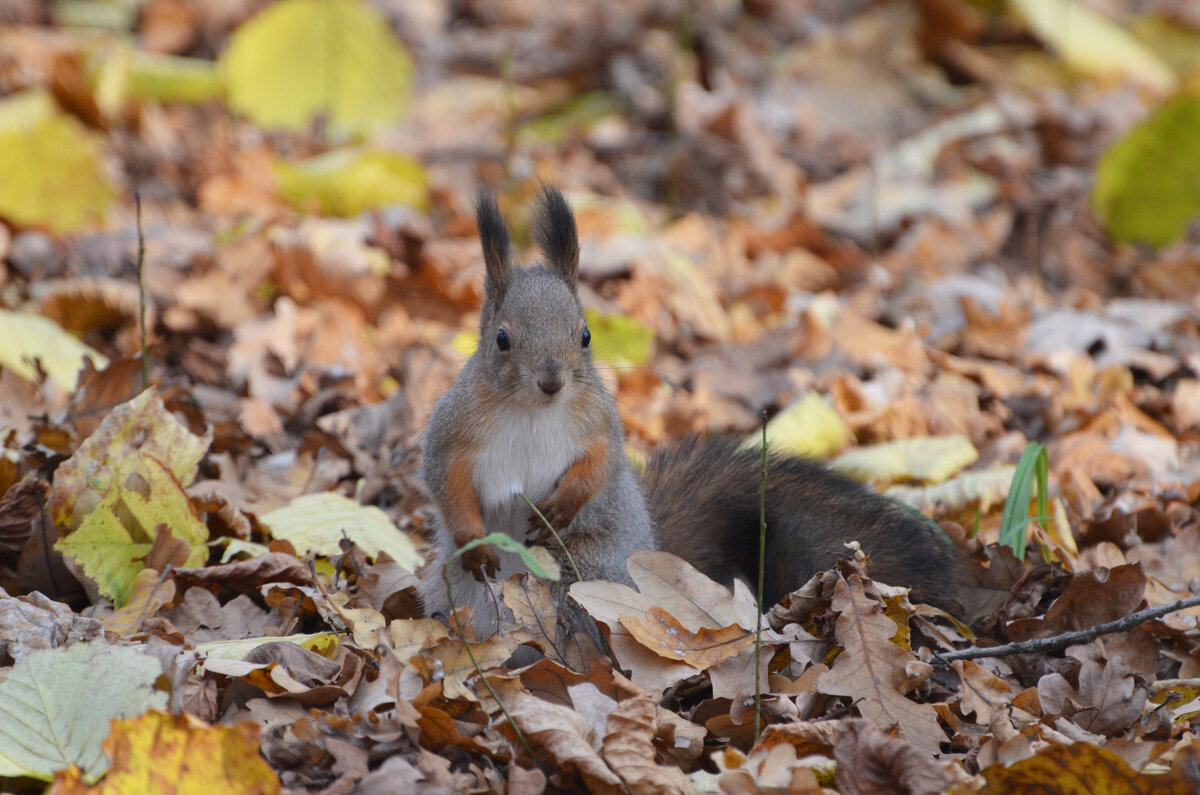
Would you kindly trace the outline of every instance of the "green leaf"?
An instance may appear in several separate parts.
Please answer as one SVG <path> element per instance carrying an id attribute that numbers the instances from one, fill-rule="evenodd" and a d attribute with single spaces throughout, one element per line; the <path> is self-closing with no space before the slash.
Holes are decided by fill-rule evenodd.
<path id="1" fill-rule="evenodd" d="M 1045 446 L 1037 442 L 1030 442 L 1020 458 L 1013 476 L 1012 485 L 1002 513 L 999 535 L 999 543 L 1010 548 L 1019 561 L 1024 559 L 1027 543 L 1027 525 L 1033 520 L 1029 516 L 1029 506 L 1032 489 L 1037 484 L 1037 505 L 1039 522 L 1048 516 L 1048 455 Z"/>
<path id="2" fill-rule="evenodd" d="M 25 776 L 50 781 L 54 773 L 75 763 L 89 781 L 98 778 L 109 766 L 100 744 L 108 734 L 110 719 L 135 716 L 166 706 L 166 694 L 155 690 L 154 683 L 163 670 L 157 659 L 127 647 L 111 646 L 100 641 L 34 652 L 20 661 L 0 684 L 0 776 Z"/>
<path id="3" fill-rule="evenodd" d="M 491 545 L 507 552 L 514 553 L 520 556 L 524 564 L 532 574 L 541 579 L 557 581 L 561 578 L 559 572 L 553 571 L 546 565 L 547 561 L 543 560 L 531 550 L 505 533 L 491 533 L 480 539 L 473 540 L 458 548 L 448 561 L 458 557 L 467 551 L 483 545 Z"/>
<path id="4" fill-rule="evenodd" d="M 1119 240 L 1164 246 L 1181 237 L 1189 224 L 1200 215 L 1200 105 L 1200 94 L 1184 94 L 1168 100 L 1144 121 L 1131 129 L 1105 152 L 1098 163 L 1092 203 L 1113 236 Z"/>
<path id="5" fill-rule="evenodd" d="M 146 489 L 146 495 L 126 486 L 127 481 L 116 481 L 99 505 L 85 516 L 79 528 L 56 543 L 55 549 L 75 561 L 96 584 L 100 593 L 112 599 L 118 608 L 127 602 L 135 579 L 144 566 L 142 559 L 150 550 L 157 525 L 164 524 L 174 536 L 188 543 L 190 549 L 185 567 L 201 566 L 207 559 L 208 528 L 199 518 L 186 493 L 162 463 L 146 456 L 136 458 L 129 482 Z"/>
<path id="6" fill-rule="evenodd" d="M 1153 53 L 1113 21 L 1073 0 L 1009 0 L 1039 39 L 1051 46 L 1065 62 L 1076 71 L 1095 78 L 1110 79 L 1130 78 L 1150 87 L 1165 92 L 1171 90 L 1178 81 L 1174 72 Z"/>
<path id="7" fill-rule="evenodd" d="M 340 494 L 325 492 L 298 497 L 286 506 L 260 517 L 260 521 L 270 530 L 272 537 L 291 542 L 299 554 L 312 553 L 329 557 L 341 555 L 340 542 L 344 535 L 372 558 L 384 550 L 401 567 L 415 572 L 424 559 L 410 538 L 399 530 L 382 510 L 373 506 L 363 506 Z"/>
<path id="8" fill-rule="evenodd" d="M 849 450 L 830 463 L 833 469 L 856 479 L 892 482 L 910 480 L 917 480 L 933 483 L 940 482 L 977 460 L 979 454 L 966 436 L 955 435 L 940 437 L 918 437 Z"/>
<path id="9" fill-rule="evenodd" d="M 319 113 L 324 115 L 335 133 L 358 136 L 400 119 L 407 105 L 413 66 L 382 15 L 363 0 L 283 0 L 264 9 L 234 32 L 221 61 L 226 71 L 228 98 L 232 107 L 260 125 L 303 131 Z"/>
<path id="10" fill-rule="evenodd" d="M 780 454 L 822 458 L 842 449 L 853 440 L 853 433 L 840 416 L 818 392 L 810 391 L 778 413 L 767 424 L 767 441 L 769 452 Z M 741 448 L 759 450 L 761 446 L 761 431 L 748 435 Z"/>
<path id="11" fill-rule="evenodd" d="M 413 158 L 397 153 L 355 147 L 334 150 L 296 164 L 278 161 L 272 167 L 279 196 L 299 210 L 343 216 L 352 216 L 369 209 L 399 204 L 422 208 L 427 204 L 427 176 L 423 166 Z"/>
<path id="12" fill-rule="evenodd" d="M 39 89 L 13 95 L 0 101 L 0 215 L 18 225 L 42 226 L 56 233 L 70 232 L 102 221 L 114 192 L 100 165 L 101 140 L 74 118 L 59 111 L 50 95 Z"/>
<path id="13" fill-rule="evenodd" d="M 616 313 L 605 313 L 591 309 L 584 311 L 589 329 L 592 334 L 596 359 L 618 367 L 639 367 L 649 362 L 654 352 L 655 338 L 654 331 L 629 316 Z"/>
<path id="14" fill-rule="evenodd" d="M 90 358 L 97 370 L 107 366 L 107 359 L 44 316 L 0 309 L 0 338 L 5 342 L 0 347 L 0 365 L 27 381 L 37 377 L 33 362 L 38 361 L 48 376 L 65 392 L 73 392 L 83 358 Z"/>

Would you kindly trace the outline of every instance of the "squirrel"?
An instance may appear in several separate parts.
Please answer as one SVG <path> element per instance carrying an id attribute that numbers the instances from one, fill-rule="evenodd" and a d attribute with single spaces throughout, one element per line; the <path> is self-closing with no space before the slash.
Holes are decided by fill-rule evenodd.
<path id="1" fill-rule="evenodd" d="M 546 186 L 538 198 L 533 233 L 546 261 L 526 268 L 513 264 L 508 230 L 492 195 L 481 191 L 475 207 L 486 270 L 479 343 L 448 392 L 436 403 L 426 430 L 420 475 L 434 502 L 432 557 L 423 572 L 420 591 L 426 614 L 449 613 L 450 605 L 442 578 L 442 562 L 462 546 L 491 532 L 504 532 L 518 541 L 547 543 L 550 534 L 522 497 L 527 496 L 557 531 L 583 578 L 632 584 L 625 565 L 629 554 L 640 549 L 662 549 L 682 558 L 709 577 L 730 587 L 735 577 L 756 586 L 759 550 L 761 453 L 723 437 L 692 437 L 652 452 L 639 478 L 623 447 L 624 433 L 614 401 L 593 364 L 590 333 L 578 295 L 579 247 L 574 215 L 560 191 Z M 914 598 L 954 611 L 967 576 L 966 560 L 920 516 L 809 459 L 769 454 L 765 497 L 767 534 L 763 590 L 765 604 L 773 604 L 849 552 L 844 543 L 856 540 L 870 557 L 870 573 L 882 582 L 912 587 Z M 455 603 L 474 607 L 477 637 L 495 631 L 488 578 L 526 570 L 519 555 L 479 545 L 460 555 L 462 566 L 448 565 Z M 589 629 L 581 610 L 566 596 L 574 575 L 563 564 L 563 579 L 550 587 L 567 629 Z M 557 543 L 547 547 L 565 564 Z"/>

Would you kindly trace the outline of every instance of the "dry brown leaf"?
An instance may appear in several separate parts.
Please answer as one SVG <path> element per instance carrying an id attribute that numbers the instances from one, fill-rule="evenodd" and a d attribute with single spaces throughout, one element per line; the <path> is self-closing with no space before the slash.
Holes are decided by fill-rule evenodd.
<path id="1" fill-rule="evenodd" d="M 754 626 L 754 601 L 745 587 L 735 588 L 735 594 L 705 577 L 684 561 L 664 552 L 642 550 L 632 554 L 626 564 L 639 591 L 621 584 L 598 581 L 573 583 L 569 593 L 593 618 L 609 627 L 609 646 L 623 667 L 629 669 L 636 684 L 651 691 L 662 689 L 696 673 L 692 666 L 659 656 L 639 643 L 622 623 L 622 616 L 644 616 L 653 606 L 661 607 L 689 631 L 696 632 L 702 627 L 719 629 L 736 624 L 748 627 Z"/>
<path id="2" fill-rule="evenodd" d="M 755 795 L 762 792 L 785 792 L 791 795 L 817 795 L 824 792 L 807 760 L 800 759 L 794 747 L 788 744 L 781 744 L 770 747 L 757 747 L 747 756 L 729 746 L 718 755 L 717 761 L 722 773 L 717 780 L 722 792 L 732 795 Z"/>
<path id="3" fill-rule="evenodd" d="M 431 645 L 449 637 L 449 633 L 445 625 L 435 619 L 399 619 L 391 621 L 387 626 L 393 653 L 400 663 L 406 663 L 420 652 L 427 644 Z"/>
<path id="4" fill-rule="evenodd" d="M 1111 570 L 1096 570 L 1081 572 L 1072 577 L 1063 593 L 1050 607 L 1042 618 L 1019 619 L 1008 624 L 1006 632 L 1010 640 L 1020 641 L 1068 632 L 1115 620 L 1136 611 L 1142 603 L 1146 588 L 1146 577 L 1139 564 L 1128 564 Z"/>
<path id="5" fill-rule="evenodd" d="M 554 649 L 557 636 L 557 607 L 546 583 L 540 579 L 523 573 L 503 580 L 501 585 L 502 601 L 513 613 L 517 626 L 511 636 L 519 642 L 531 639 L 544 650 Z"/>
<path id="6" fill-rule="evenodd" d="M 855 363 L 865 367 L 893 366 L 905 372 L 921 372 L 929 366 L 929 361 L 919 334 L 911 327 L 895 330 L 884 327 L 847 308 L 843 308 L 838 313 L 834 323 L 833 335 L 839 349 Z"/>
<path id="7" fill-rule="evenodd" d="M 950 663 L 960 677 L 961 712 L 966 716 L 974 712 L 977 724 L 986 725 L 990 723 L 995 712 L 1007 710 L 1010 706 L 1016 687 L 971 660 L 959 660 Z"/>
<path id="8" fill-rule="evenodd" d="M 625 790 L 621 778 L 608 767 L 597 752 L 596 741 L 591 726 L 573 709 L 543 701 L 532 696 L 526 696 L 508 705 L 509 715 L 537 752 L 544 753 L 559 770 L 579 775 L 590 792 L 598 793 L 620 793 Z"/>
<path id="9" fill-rule="evenodd" d="M 173 536 L 169 528 L 165 524 L 161 523 L 155 527 L 155 537 L 150 549 L 142 560 L 147 569 L 152 569 L 159 572 L 166 571 L 167 567 L 178 568 L 185 565 L 190 553 L 190 548 L 186 540 Z"/>
<path id="10" fill-rule="evenodd" d="M 457 639 L 447 638 L 421 651 L 419 655 L 412 658 L 411 663 L 426 676 L 427 681 L 435 681 L 440 678 L 446 697 L 450 699 L 464 698 L 470 701 L 477 700 L 476 692 L 465 683 L 477 675 L 476 663 L 483 672 L 499 666 L 510 657 L 515 646 L 506 638 L 494 636 L 472 644 L 469 653 L 465 643 Z M 473 653 L 475 663 L 471 658 Z"/>
<path id="11" fill-rule="evenodd" d="M 1140 717 L 1147 698 L 1146 688 L 1136 681 L 1129 668 L 1121 658 L 1116 658 L 1103 665 L 1093 660 L 1084 662 L 1078 673 L 1078 688 L 1073 687 L 1061 673 L 1049 673 L 1038 681 L 1037 690 L 1043 712 L 1050 716 L 1060 715 L 1068 718 L 1086 731 L 1105 735 L 1121 732 L 1127 729 Z"/>
<path id="12" fill-rule="evenodd" d="M 833 610 L 839 614 L 835 630 L 839 645 L 843 648 L 829 672 L 821 676 L 818 685 L 820 692 L 851 697 L 862 715 L 884 729 L 898 728 L 902 737 L 929 752 L 938 752 L 945 738 L 932 707 L 911 701 L 903 695 L 929 676 L 928 666 L 921 665 L 915 656 L 896 645 L 892 640 L 898 626 L 883 613 L 884 604 L 867 596 L 859 575 L 851 575 L 849 579 L 838 581 L 834 594 Z"/>
<path id="13" fill-rule="evenodd" d="M 312 585 L 312 579 L 307 565 L 293 555 L 276 552 L 270 552 L 255 558 L 200 568 L 180 569 L 175 573 L 176 581 L 182 588 L 197 585 L 220 585 L 243 593 L 256 592 L 260 586 L 269 583 L 288 583 L 298 585 Z"/>
<path id="14" fill-rule="evenodd" d="M 887 793 L 909 793 L 913 795 L 932 795 L 946 792 L 953 784 L 963 782 L 968 776 L 952 762 L 932 759 L 926 749 L 885 734 L 874 724 L 865 720 L 843 720 L 840 724 L 834 751 L 837 766 L 836 781 L 838 791 L 846 795 L 883 795 Z"/>

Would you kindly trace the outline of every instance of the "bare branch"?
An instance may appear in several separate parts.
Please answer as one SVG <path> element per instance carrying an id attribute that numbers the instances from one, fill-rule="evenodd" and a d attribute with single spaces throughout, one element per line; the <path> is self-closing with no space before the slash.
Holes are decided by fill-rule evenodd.
<path id="1" fill-rule="evenodd" d="M 1089 641 L 1102 635 L 1127 631 L 1144 622 L 1177 611 L 1200 605 L 1200 596 L 1194 596 L 1165 605 L 1150 608 L 1128 615 L 1116 620 L 1083 629 L 1051 636 L 989 647 L 973 647 L 940 654 L 933 654 L 935 658 L 945 662 L 956 660 L 1006 656 L 1020 654 L 1056 651 L 1078 643 Z"/>

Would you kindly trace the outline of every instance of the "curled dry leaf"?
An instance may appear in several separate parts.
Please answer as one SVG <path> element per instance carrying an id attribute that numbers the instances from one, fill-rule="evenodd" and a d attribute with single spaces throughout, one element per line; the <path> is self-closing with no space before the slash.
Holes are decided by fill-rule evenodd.
<path id="1" fill-rule="evenodd" d="M 696 632 L 690 632 L 676 619 L 660 607 L 655 606 L 647 610 L 644 616 L 621 616 L 621 623 L 643 646 L 666 658 L 681 660 L 702 671 L 715 666 L 736 655 L 744 648 L 753 642 L 754 634 L 735 625 L 718 629 L 702 627 Z"/>
<path id="2" fill-rule="evenodd" d="M 579 775 L 590 792 L 597 793 L 620 793 L 624 791 L 622 779 L 606 765 L 596 749 L 597 743 L 590 725 L 575 711 L 566 707 L 546 702 L 527 695 L 508 706 L 509 715 L 537 753 L 546 755 L 556 768 Z"/>

